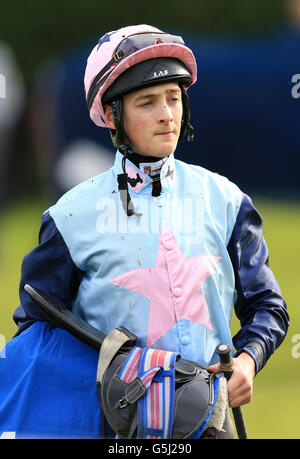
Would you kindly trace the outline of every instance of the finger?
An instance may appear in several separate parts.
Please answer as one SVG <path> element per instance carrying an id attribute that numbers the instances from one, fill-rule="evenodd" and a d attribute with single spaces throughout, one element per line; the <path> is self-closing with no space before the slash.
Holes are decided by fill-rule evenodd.
<path id="1" fill-rule="evenodd" d="M 241 406 L 250 402 L 252 397 L 252 392 L 253 386 L 248 382 L 250 381 L 236 377 L 232 377 L 228 383 L 228 390 L 229 406 L 234 407 Z"/>
<path id="2" fill-rule="evenodd" d="M 208 371 L 212 372 L 217 374 L 222 372 L 221 370 L 220 363 L 216 363 L 216 364 L 208 366 Z"/>
<path id="3" fill-rule="evenodd" d="M 249 392 L 244 392 L 246 393 L 241 393 L 233 395 L 228 395 L 229 406 L 232 408 L 239 407 L 249 403 L 250 402 L 252 398 L 252 394 Z"/>

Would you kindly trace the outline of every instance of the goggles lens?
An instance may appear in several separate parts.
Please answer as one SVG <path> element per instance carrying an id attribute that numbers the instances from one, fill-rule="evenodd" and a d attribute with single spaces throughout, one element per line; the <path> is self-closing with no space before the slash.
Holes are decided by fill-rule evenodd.
<path id="1" fill-rule="evenodd" d="M 185 45 L 183 39 L 179 36 L 172 35 L 164 33 L 141 33 L 139 34 L 132 35 L 124 39 L 119 45 L 115 53 L 118 56 L 127 57 L 135 52 L 148 47 L 162 43 L 174 43 L 178 44 Z"/>

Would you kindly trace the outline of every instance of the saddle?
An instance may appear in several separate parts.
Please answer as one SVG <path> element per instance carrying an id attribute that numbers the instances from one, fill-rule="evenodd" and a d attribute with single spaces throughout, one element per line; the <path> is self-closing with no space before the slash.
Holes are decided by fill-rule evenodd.
<path id="1" fill-rule="evenodd" d="M 195 434 L 198 439 L 205 429 L 210 418 L 217 398 L 220 379 L 214 374 L 207 371 L 206 367 L 198 363 L 183 359 L 176 353 L 157 349 L 133 347 L 130 353 L 118 353 L 118 347 L 124 345 L 129 339 L 123 329 L 115 329 L 104 339 L 99 355 L 97 375 L 97 382 L 99 402 L 106 419 L 119 438 L 154 438 L 158 439 L 169 438 L 179 439 L 190 438 Z"/>
<path id="2" fill-rule="evenodd" d="M 24 289 L 50 322 L 59 327 L 65 329 L 84 342 L 99 351 L 96 383 L 101 413 L 116 434 L 116 438 L 153 438 L 157 439 L 170 438 L 178 439 L 191 438 L 200 438 L 206 428 L 211 427 L 221 431 L 224 420 L 227 404 L 227 389 L 225 377 L 219 378 L 213 373 L 208 372 L 207 368 L 199 363 L 183 359 L 178 353 L 157 349 L 136 347 L 137 337 L 124 327 L 115 328 L 106 336 L 75 315 L 71 311 L 27 284 Z"/>

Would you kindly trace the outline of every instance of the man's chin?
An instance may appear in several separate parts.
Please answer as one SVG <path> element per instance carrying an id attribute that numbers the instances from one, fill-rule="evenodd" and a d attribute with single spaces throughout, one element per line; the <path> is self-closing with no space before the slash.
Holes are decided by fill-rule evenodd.
<path id="1" fill-rule="evenodd" d="M 176 150 L 177 144 L 172 144 L 170 145 L 163 145 L 159 148 L 155 149 L 155 150 L 152 155 L 153 156 L 162 158 L 170 155 Z"/>
<path id="2" fill-rule="evenodd" d="M 168 143 L 170 144 L 164 143 L 157 145 L 152 145 L 147 152 L 141 149 L 134 149 L 134 152 L 139 154 L 143 156 L 149 156 L 153 157 L 162 158 L 171 155 L 176 149 L 177 145 L 178 144 L 173 142 Z"/>

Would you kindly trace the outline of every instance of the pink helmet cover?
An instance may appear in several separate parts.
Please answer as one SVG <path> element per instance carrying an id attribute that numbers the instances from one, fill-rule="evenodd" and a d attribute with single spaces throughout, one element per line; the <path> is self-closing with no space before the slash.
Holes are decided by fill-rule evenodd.
<path id="1" fill-rule="evenodd" d="M 190 69 L 192 77 L 191 85 L 195 83 L 197 79 L 197 66 L 195 58 L 191 50 L 186 46 L 175 43 L 159 43 L 137 51 L 120 61 L 116 66 L 98 92 L 92 105 L 90 111 L 90 116 L 96 125 L 102 127 L 106 127 L 104 120 L 104 112 L 101 100 L 103 95 L 108 88 L 121 74 L 134 65 L 138 63 L 152 58 L 165 57 L 170 57 L 179 59 Z M 146 25 L 137 25 L 122 28 L 116 31 L 111 32 L 102 37 L 102 43 L 95 46 L 88 58 L 84 79 L 86 97 L 94 79 L 99 72 L 112 58 L 122 40 L 132 35 L 140 33 L 162 33 L 162 31 L 152 26 Z"/>

